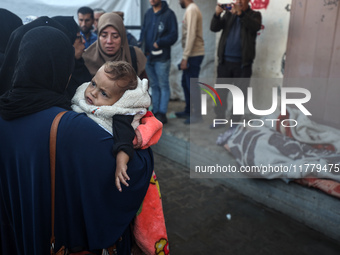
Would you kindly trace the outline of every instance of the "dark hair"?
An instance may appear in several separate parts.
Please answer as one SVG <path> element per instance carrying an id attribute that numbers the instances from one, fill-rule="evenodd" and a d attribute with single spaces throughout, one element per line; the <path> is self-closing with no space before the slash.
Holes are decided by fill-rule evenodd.
<path id="1" fill-rule="evenodd" d="M 131 64 L 125 61 L 109 61 L 104 64 L 104 70 L 106 74 L 108 74 L 109 78 L 113 81 L 124 81 L 124 84 L 119 84 L 118 86 L 122 89 L 122 93 L 123 93 L 127 90 L 132 90 L 136 89 L 137 85 L 138 85 L 137 76 L 135 71 Z"/>
<path id="2" fill-rule="evenodd" d="M 80 7 L 77 12 L 78 15 L 80 13 L 84 15 L 87 14 L 91 14 L 91 18 L 94 19 L 94 13 L 93 9 L 89 8 L 91 7 L 83 6 L 84 7 Z"/>

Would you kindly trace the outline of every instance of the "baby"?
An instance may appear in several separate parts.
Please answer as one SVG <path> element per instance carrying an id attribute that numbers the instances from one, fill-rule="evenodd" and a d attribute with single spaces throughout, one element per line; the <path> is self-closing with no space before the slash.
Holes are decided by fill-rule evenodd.
<path id="1" fill-rule="evenodd" d="M 147 110 L 151 103 L 151 99 L 148 93 L 148 83 L 146 79 L 140 80 L 137 76 L 132 66 L 128 63 L 124 61 L 118 61 L 114 62 L 106 62 L 97 72 L 90 83 L 85 83 L 78 88 L 72 100 L 72 109 L 77 112 L 84 112 L 107 131 L 112 134 L 115 142 L 113 149 L 113 153 L 116 157 L 116 163 L 115 184 L 119 191 L 122 191 L 120 182 L 128 187 L 127 181 L 130 179 L 127 173 L 127 164 L 129 160 L 133 155 L 134 151 L 132 142 L 136 135 L 135 130 L 139 124 L 140 119 L 146 114 Z"/>

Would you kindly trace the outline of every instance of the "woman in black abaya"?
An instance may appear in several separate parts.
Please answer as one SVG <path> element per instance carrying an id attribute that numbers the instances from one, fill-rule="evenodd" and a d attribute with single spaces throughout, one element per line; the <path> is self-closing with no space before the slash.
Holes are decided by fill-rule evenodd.
<path id="1" fill-rule="evenodd" d="M 55 116 L 60 112 L 69 109 L 69 101 L 65 94 L 65 90 L 73 69 L 74 59 L 74 49 L 68 37 L 57 29 L 50 27 L 37 27 L 27 32 L 22 38 L 18 53 L 18 60 L 13 72 L 13 81 L 10 90 L 0 97 L 0 236 L 0 254 L 29 254 L 35 255 L 46 254 L 50 251 L 51 221 L 49 138 L 51 124 Z M 56 194 L 55 221 L 56 251 L 63 245 L 75 252 L 86 250 L 96 253 L 97 250 L 117 245 L 118 254 L 131 254 L 130 245 L 130 223 L 135 216 L 147 191 L 153 168 L 152 149 L 137 150 L 129 163 L 129 187 L 123 187 L 123 192 L 119 192 L 114 186 L 116 161 L 111 152 L 113 137 L 85 115 L 69 111 L 63 117 L 58 127 L 56 161 Z"/>
<path id="2" fill-rule="evenodd" d="M 84 43 L 83 38 L 80 34 L 80 30 L 79 27 L 72 16 L 57 16 L 51 18 L 56 21 L 57 21 L 61 24 L 67 29 L 69 33 L 69 37 L 75 49 L 75 66 L 69 83 L 67 89 L 67 95 L 71 100 L 74 95 L 77 88 L 84 83 L 91 81 L 92 77 L 84 63 L 84 61 L 82 57 L 85 47 Z"/>

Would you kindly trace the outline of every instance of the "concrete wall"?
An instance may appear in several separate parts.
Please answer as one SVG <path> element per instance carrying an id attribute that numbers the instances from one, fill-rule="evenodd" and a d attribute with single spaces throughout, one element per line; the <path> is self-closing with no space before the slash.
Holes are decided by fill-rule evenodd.
<path id="1" fill-rule="evenodd" d="M 340 12 L 340 1 L 312 0 L 292 0 L 291 20 L 289 30 L 287 57 L 285 77 L 290 78 L 318 78 L 320 82 L 307 84 L 303 83 L 305 87 L 310 90 L 312 97 L 310 103 L 306 105 L 312 114 L 312 119 L 319 123 L 335 127 L 340 129 L 340 120 L 339 116 L 340 102 L 338 98 L 340 94 L 339 77 L 340 79 Z"/>
<path id="2" fill-rule="evenodd" d="M 262 13 L 262 27 L 257 38 L 256 56 L 253 67 L 253 77 L 264 78 L 282 78 L 283 76 L 281 71 L 282 67 L 282 60 L 283 56 L 286 51 L 290 13 L 290 8 L 291 0 L 275 0 L 267 1 L 268 5 L 261 5 L 256 3 L 261 2 L 267 2 L 266 1 L 259 1 L 251 1 L 253 4 L 252 8 Z"/>

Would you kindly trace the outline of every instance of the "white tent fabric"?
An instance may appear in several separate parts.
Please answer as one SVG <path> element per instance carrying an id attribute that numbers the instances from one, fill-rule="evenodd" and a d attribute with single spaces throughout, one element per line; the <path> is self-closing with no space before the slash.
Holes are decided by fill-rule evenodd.
<path id="1" fill-rule="evenodd" d="M 125 13 L 124 18 L 124 24 L 127 26 L 141 26 L 141 4 L 140 0 L 119 1 L 117 0 L 112 1 L 100 0 L 86 0 L 82 1 L 76 0 L 30 0 L 26 1 L 24 0 L 1 0 L 0 4 L 0 8 L 4 8 L 16 14 L 24 21 L 26 16 L 46 16 L 51 17 L 59 15 L 73 16 L 76 22 L 78 22 L 77 15 L 77 10 L 84 5 L 93 8 L 101 8 L 108 12 L 115 11 L 121 11 Z M 137 39 L 139 38 L 140 30 L 129 30 Z"/>
<path id="2" fill-rule="evenodd" d="M 27 0 L 1 0 L 0 4 L 0 8 L 5 8 L 14 13 L 23 19 L 27 16 L 31 15 L 36 16 L 46 16 L 53 17 L 51 16 L 62 15 L 73 16 L 77 22 L 77 9 L 83 6 L 88 6 L 92 8 L 102 8 L 108 12 L 115 11 L 121 11 L 125 13 L 124 21 L 125 25 L 132 26 L 139 26 L 141 23 L 141 7 L 140 0 L 119 1 L 117 0 L 113 1 L 101 0 L 86 0 L 82 1 L 76 0 Z M 128 15 L 131 11 L 133 9 L 133 15 Z"/>

